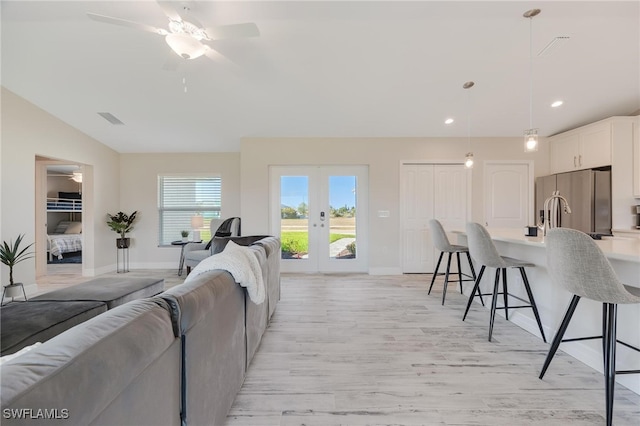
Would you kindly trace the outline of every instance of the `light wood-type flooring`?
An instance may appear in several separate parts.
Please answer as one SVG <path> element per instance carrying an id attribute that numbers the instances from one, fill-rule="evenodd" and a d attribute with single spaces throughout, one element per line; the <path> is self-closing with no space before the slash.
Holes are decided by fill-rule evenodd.
<path id="1" fill-rule="evenodd" d="M 549 347 L 539 338 L 500 317 L 496 322 L 492 343 L 487 341 L 489 311 L 475 304 L 466 321 L 461 321 L 466 299 L 450 284 L 445 306 L 441 306 L 441 285 L 436 285 L 430 296 L 426 294 L 431 275 L 379 276 L 356 275 L 295 275 L 282 276 L 282 298 L 227 418 L 227 426 L 319 425 L 604 425 L 604 382 L 601 374 L 559 350 L 543 381 L 537 378 Z M 616 386 L 615 426 L 640 425 L 640 396 L 621 386 Z"/>
<path id="2" fill-rule="evenodd" d="M 543 381 L 537 378 L 549 346 L 540 339 L 498 316 L 492 342 L 487 342 L 488 310 L 474 304 L 466 321 L 461 321 L 466 299 L 450 284 L 445 306 L 441 306 L 442 277 L 438 279 L 430 296 L 426 293 L 431 275 L 380 276 L 357 275 L 283 274 L 282 279 L 282 296 L 275 313 L 227 418 L 227 426 L 314 425 L 523 425 L 604 425 L 604 381 L 599 373 L 559 350 Z M 640 426 L 640 396 L 618 385 L 616 391 L 614 424 Z M 39 281 L 39 293 L 85 281 L 91 278 L 78 276 L 77 271 L 63 268 Z M 127 276 L 156 276 L 165 278 L 165 288 L 182 283 L 186 274 L 179 278 L 174 270 L 133 270 Z"/>

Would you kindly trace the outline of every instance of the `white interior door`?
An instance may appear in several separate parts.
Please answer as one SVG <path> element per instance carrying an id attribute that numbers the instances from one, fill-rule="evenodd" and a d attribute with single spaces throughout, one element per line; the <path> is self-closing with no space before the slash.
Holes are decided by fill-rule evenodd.
<path id="1" fill-rule="evenodd" d="M 282 239 L 282 258 L 281 267 L 283 272 L 366 272 L 368 268 L 368 220 L 367 216 L 368 168 L 364 166 L 274 166 L 270 168 L 271 206 L 271 232 Z"/>
<path id="2" fill-rule="evenodd" d="M 484 166 L 484 185 L 485 221 L 487 226 L 497 228 L 522 228 L 533 223 L 529 215 L 533 209 L 533 166 L 527 162 L 486 162 Z"/>
<path id="3" fill-rule="evenodd" d="M 401 177 L 402 253 L 402 272 L 407 273 L 415 273 L 428 272 L 433 264 L 434 251 L 429 234 L 428 221 L 434 217 L 434 165 L 403 165 L 401 171 Z"/>
<path id="4" fill-rule="evenodd" d="M 424 273 L 433 272 L 437 255 L 432 242 L 428 225 L 429 220 L 434 218 L 439 220 L 447 231 L 464 229 L 469 210 L 470 178 L 469 171 L 459 164 L 404 164 L 401 169 L 402 261 L 402 273 Z"/>

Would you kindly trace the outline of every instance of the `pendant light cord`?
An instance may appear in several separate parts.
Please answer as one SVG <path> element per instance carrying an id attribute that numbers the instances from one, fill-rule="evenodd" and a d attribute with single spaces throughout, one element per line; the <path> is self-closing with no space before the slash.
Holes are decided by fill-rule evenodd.
<path id="1" fill-rule="evenodd" d="M 471 112 L 470 95 L 470 91 L 468 91 L 467 98 L 467 117 L 468 137 L 468 151 L 471 152 Z"/>
<path id="2" fill-rule="evenodd" d="M 533 40 L 532 25 L 533 17 L 530 17 L 530 30 L 529 51 L 530 61 L 529 65 L 530 93 L 530 124 L 529 128 L 532 129 L 533 127 L 532 113 L 533 107 L 533 70 L 532 47 L 532 38 Z"/>

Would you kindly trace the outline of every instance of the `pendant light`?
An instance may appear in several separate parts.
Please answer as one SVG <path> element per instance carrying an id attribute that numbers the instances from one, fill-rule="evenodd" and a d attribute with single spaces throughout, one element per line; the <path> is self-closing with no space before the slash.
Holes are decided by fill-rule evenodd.
<path id="1" fill-rule="evenodd" d="M 533 121 L 532 117 L 533 105 L 533 64 L 532 41 L 533 37 L 532 32 L 532 22 L 534 17 L 538 15 L 541 11 L 540 9 L 532 9 L 527 11 L 523 15 L 524 17 L 529 19 L 530 23 L 529 52 L 529 93 L 530 97 L 529 108 L 529 129 L 524 131 L 524 148 L 525 152 L 534 152 L 538 150 L 538 129 L 533 128 Z"/>
<path id="2" fill-rule="evenodd" d="M 471 108 L 470 103 L 470 92 L 468 92 L 467 99 L 467 108 L 468 146 L 468 151 L 465 157 L 464 166 L 467 168 L 473 168 L 474 160 L 473 152 L 471 150 L 471 127 L 470 112 Z M 475 83 L 472 81 L 468 81 L 463 84 L 463 88 L 466 90 L 473 87 Z"/>

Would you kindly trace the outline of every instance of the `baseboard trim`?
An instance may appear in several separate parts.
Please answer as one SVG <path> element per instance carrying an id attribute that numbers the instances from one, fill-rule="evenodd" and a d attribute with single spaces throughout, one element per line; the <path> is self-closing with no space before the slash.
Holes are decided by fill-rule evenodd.
<path id="1" fill-rule="evenodd" d="M 369 268 L 369 275 L 402 275 L 402 271 L 400 268 L 394 267 L 371 267 L 373 268 Z"/>

